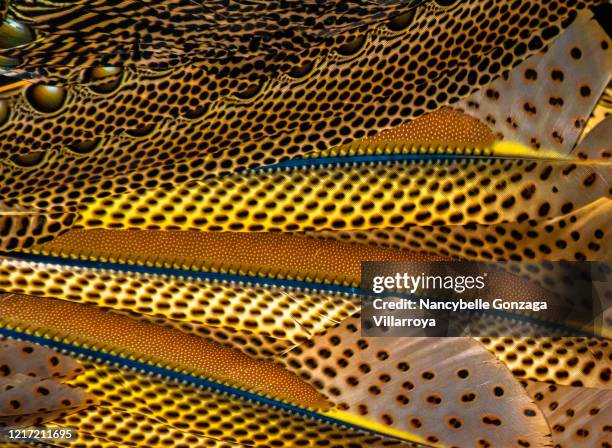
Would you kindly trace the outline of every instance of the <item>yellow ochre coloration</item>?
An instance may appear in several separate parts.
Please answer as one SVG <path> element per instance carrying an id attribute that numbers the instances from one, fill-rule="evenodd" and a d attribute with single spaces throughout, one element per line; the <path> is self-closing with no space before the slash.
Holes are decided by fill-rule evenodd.
<path id="1" fill-rule="evenodd" d="M 163 404 L 164 414 L 163 423 L 153 419 L 147 423 L 154 428 L 154 434 L 172 433 L 180 428 L 183 432 L 188 425 L 194 444 L 198 435 L 217 435 L 231 429 L 241 429 L 240 420 L 251 427 L 255 425 L 265 428 L 284 416 L 278 412 L 254 403 L 244 403 L 233 397 L 227 397 L 220 401 L 214 393 L 183 384 L 167 383 L 130 370 L 126 370 L 85 359 L 85 377 L 77 378 L 71 382 L 76 386 L 85 387 L 99 399 L 100 404 L 84 413 L 57 417 L 54 422 L 61 427 L 78 427 L 78 442 L 85 444 L 91 435 L 89 421 L 107 420 L 109 408 L 120 414 L 124 422 L 141 421 L 137 414 L 129 413 L 134 408 L 139 415 L 145 414 Z M 322 423 L 302 423 L 300 417 L 294 416 L 282 426 L 281 435 L 286 431 L 293 431 L 295 437 L 300 438 L 300 424 L 320 426 L 320 433 L 307 435 L 310 439 L 325 435 L 336 439 L 341 434 L 356 447 L 369 447 L 378 446 L 379 436 L 360 433 L 358 427 L 400 440 L 421 441 L 419 437 L 340 411 L 321 408 L 317 409 L 321 416 L 328 417 L 355 427 L 340 430 Z M 33 332 L 33 325 L 21 325 L 17 327 L 22 332 L 46 336 L 46 332 L 41 328 Z M 220 408 L 228 410 L 222 412 L 220 419 L 204 424 L 212 408 L 216 411 Z M 72 337 L 66 337 L 64 332 L 50 331 L 52 339 L 75 343 Z M 131 430 L 122 433 L 122 439 L 136 437 L 140 424 L 128 426 Z M 104 425 L 104 432 L 110 436 L 123 427 L 115 424 Z M 275 446 L 290 447 L 293 437 L 283 442 L 276 441 Z M 276 439 L 277 431 L 265 430 L 266 438 Z M 11 312 L 3 306 L 4 299 L 0 299 L 0 309 L 3 314 Z M 98 349 L 80 340 L 77 345 Z M 5 322 L 16 320 L 5 318 L 0 325 L 12 327 Z M 190 419 L 183 419 L 184 415 L 191 415 Z M 154 391 L 155 399 L 151 399 L 150 394 Z M 194 396 L 199 398 L 194 403 Z M 144 401 L 143 395 L 149 397 Z M 33 299 L 43 301 L 47 299 Z"/>
<path id="2" fill-rule="evenodd" d="M 612 384 L 610 380 L 610 372 L 612 368 L 612 341 L 605 339 L 566 337 L 562 338 L 498 337 L 485 337 L 478 340 L 508 366 L 515 376 L 522 379 L 546 382 L 553 382 L 559 385 L 605 389 L 612 389 Z"/>
<path id="3" fill-rule="evenodd" d="M 297 168 L 275 169 L 235 174 L 167 189 L 153 189 L 123 194 L 93 202 L 83 212 L 77 225 L 87 228 L 134 228 L 156 230 L 258 231 L 304 231 L 370 229 L 423 225 L 493 224 L 555 217 L 588 204 L 601 197 L 610 196 L 610 185 L 598 174 L 598 170 L 609 169 L 588 161 L 566 160 L 557 155 L 542 160 L 541 154 L 525 147 L 503 145 L 492 148 L 500 153 L 499 157 L 472 159 L 376 162 L 355 164 L 345 163 Z"/>
<path id="4" fill-rule="evenodd" d="M 269 357 L 278 351 L 278 342 L 296 343 L 304 340 L 354 313 L 358 309 L 359 301 L 356 297 L 319 291 L 303 291 L 266 285 L 265 279 L 254 279 L 254 284 L 211 281 L 184 276 L 160 275 L 131 272 L 129 268 L 118 270 L 73 267 L 68 265 L 31 262 L 0 257 L 0 283 L 4 291 L 42 297 L 50 297 L 103 307 L 128 313 L 137 313 L 151 320 L 178 327 L 183 331 L 214 339 L 226 345 L 230 344 L 252 356 Z"/>
<path id="5" fill-rule="evenodd" d="M 412 121 L 408 121 L 398 126 L 383 130 L 374 136 L 369 138 L 360 139 L 345 145 L 307 155 L 314 158 L 330 156 L 363 155 L 368 154 L 461 154 L 477 152 L 482 155 L 489 155 L 491 146 L 496 143 L 496 138 L 487 125 L 477 119 L 455 109 L 447 107 L 426 114 Z"/>
<path id="6" fill-rule="evenodd" d="M 0 92 L 7 92 L 15 90 L 20 89 L 32 83 L 30 82 L 32 81 L 23 80 L 17 82 L 1 86 L 0 87 Z"/>
<path id="7" fill-rule="evenodd" d="M 259 393 L 271 396 L 309 408 L 326 409 L 329 405 L 326 400 L 309 385 L 275 363 L 254 360 L 239 352 L 209 341 L 165 327 L 160 327 L 124 316 L 106 312 L 98 308 L 53 299 L 11 295 L 6 295 L 0 299 L 0 314 L 3 326 L 17 327 L 29 331 L 92 348 L 96 350 L 102 350 L 191 373 Z"/>
<path id="8" fill-rule="evenodd" d="M 424 155 L 444 155 L 530 158 L 548 160 L 575 160 L 575 157 L 570 157 L 557 150 L 544 148 L 535 149 L 517 141 L 503 140 L 496 136 L 489 126 L 478 119 L 456 109 L 446 107 L 434 111 L 395 127 L 382 130 L 373 137 L 356 140 L 348 144 L 309 154 L 305 158 L 342 157 L 358 155 L 407 154 Z"/>
<path id="9" fill-rule="evenodd" d="M 476 440 L 484 440 L 492 446 L 508 447 L 519 446 L 545 446 L 550 441 L 547 424 L 542 414 L 509 370 L 481 345 L 470 337 L 447 338 L 443 337 L 362 337 L 360 316 L 356 315 L 346 319 L 339 325 L 288 352 L 283 359 L 289 368 L 314 385 L 342 410 L 360 419 L 370 420 L 406 434 L 413 434 L 425 440 L 426 445 L 469 447 Z"/>
<path id="10" fill-rule="evenodd" d="M 445 261 L 447 257 L 434 256 L 405 250 L 398 250 L 322 240 L 315 240 L 294 235 L 271 233 L 233 233 L 181 231 L 139 231 L 96 229 L 89 230 L 75 229 L 62 234 L 49 243 L 30 249 L 34 253 L 48 255 L 154 266 L 182 268 L 246 275 L 253 275 L 309 281 L 336 283 L 357 286 L 360 280 L 361 261 Z"/>
<path id="11" fill-rule="evenodd" d="M 436 448 L 444 448 L 444 446 L 427 440 L 427 439 L 416 434 L 374 421 L 336 408 L 321 412 L 324 415 L 353 425 L 365 428 L 396 439 L 414 442 L 421 444 L 425 444 L 429 447 Z"/>
<path id="12" fill-rule="evenodd" d="M 34 379 L 3 377 L 6 371 L 66 373 L 77 390 L 68 416 L 38 408 L 38 395 L 26 393 L 25 409 L 39 411 L 33 424 L 52 422 L 77 431 L 77 440 L 52 442 L 64 448 L 296 448 L 476 447 L 505 448 L 610 448 L 606 409 L 612 404 L 610 390 L 610 340 L 556 337 L 559 326 L 505 312 L 485 317 L 468 328 L 474 333 L 501 337 L 368 337 L 361 331 L 359 286 L 361 261 L 403 261 L 421 273 L 431 261 L 504 260 L 506 272 L 488 272 L 489 294 L 507 300 L 575 301 L 574 285 L 549 281 L 548 268 L 532 273 L 507 261 L 611 259 L 612 161 L 608 94 L 586 123 L 612 75 L 612 42 L 601 24 L 606 1 L 476 0 L 248 0 L 0 0 L 0 334 L 25 340 L 0 353 L 0 423 L 16 424 L 4 385 L 19 385 L 28 392 Z M 77 358 L 37 370 L 21 352 L 33 339 Z M 601 119 L 601 124 L 576 147 L 582 131 Z M 546 339 L 524 337 L 544 326 Z M 83 388 L 97 398 L 95 407 L 83 396 Z"/>
<path id="13" fill-rule="evenodd" d="M 351 428 L 305 417 L 254 401 L 246 401 L 237 396 L 224 395 L 189 384 L 171 381 L 132 370 L 124 369 L 85 359 L 86 374 L 72 384 L 85 385 L 99 398 L 101 405 L 86 412 L 69 416 L 56 422 L 64 427 L 75 427 L 79 429 L 77 443 L 89 448 L 97 439 L 121 441 L 125 445 L 149 448 L 160 446 L 227 448 L 263 445 L 281 448 L 293 448 L 300 446 L 311 448 L 328 445 L 355 448 L 379 448 L 390 447 L 405 448 L 409 445 L 390 439 L 383 439 L 360 428 Z M 319 412 L 323 418 L 326 413 Z"/>
<path id="14" fill-rule="evenodd" d="M 36 344 L 3 338 L 0 342 L 0 428 L 23 428 L 31 426 L 39 426 L 43 423 L 80 411 L 96 404 L 97 400 L 83 388 L 70 386 L 65 382 L 82 374 L 85 370 L 76 360 L 53 350 Z"/>
<path id="15" fill-rule="evenodd" d="M 440 226 L 389 228 L 375 232 L 363 230 L 308 232 L 308 236 L 314 238 L 339 239 L 343 241 L 402 249 L 406 249 L 462 259 L 487 261 L 512 259 L 517 260 L 543 259 L 560 260 L 580 260 L 584 259 L 606 261 L 612 257 L 612 244 L 608 243 L 610 234 L 609 217 L 612 212 L 612 199 L 601 198 L 571 213 L 533 223 L 527 222 L 513 222 L 494 225 L 454 226 Z"/>
<path id="16" fill-rule="evenodd" d="M 452 104 L 486 86 L 512 66 L 545 49 L 546 45 L 569 25 L 569 18 L 600 0 L 579 1 L 560 10 L 559 5 L 533 0 L 522 0 L 512 13 L 490 1 L 457 2 L 413 1 L 326 3 L 310 10 L 297 2 L 217 5 L 221 12 L 212 15 L 200 3 L 164 0 L 143 11 L 135 3 L 77 2 L 69 5 L 35 0 L 12 0 L 11 9 L 35 40 L 15 47 L 10 43 L 0 53 L 15 63 L 6 70 L 11 77 L 28 76 L 35 85 L 7 95 L 10 118 L 2 125 L 0 143 L 0 196 L 48 213 L 69 207 L 108 208 L 103 196 L 141 195 L 141 189 L 164 191 L 169 186 L 183 185 L 243 169 L 266 166 L 337 147 L 404 126 L 411 130 L 405 135 L 427 135 L 405 123 Z M 463 136 L 466 126 L 442 125 L 435 145 L 423 146 L 422 153 L 444 153 L 448 144 L 462 145 L 461 154 L 487 153 L 479 148 L 491 140 L 486 128 L 474 138 Z M 10 231 L 8 250 L 27 247 L 45 238 L 21 222 L 5 222 Z M 494 16 L 499 27 L 486 26 L 476 17 Z M 279 33 L 279 17 L 286 20 L 292 36 Z M 101 226 L 92 215 L 85 221 L 88 227 Z M 134 219 L 129 226 L 156 225 Z M 232 230 L 252 230 L 238 222 Z M 147 45 L 142 49 L 141 34 L 145 29 Z M 141 48 L 136 59 L 128 48 Z M 263 227 L 285 230 L 285 226 L 276 224 Z M 529 21 L 530 32 L 525 34 L 522 23 Z M 449 28 L 454 32 L 429 32 Z M 62 230 L 71 226 L 59 221 Z M 459 128 L 461 136 L 452 135 Z"/>
<path id="17" fill-rule="evenodd" d="M 364 143 L 407 142 L 418 145 L 444 146 L 462 148 L 487 148 L 495 143 L 496 137 L 487 125 L 477 119 L 452 108 L 446 107 L 426 114 L 413 121 L 409 121 L 396 127 L 383 130 L 373 137 L 364 140 Z"/>
<path id="18" fill-rule="evenodd" d="M 558 161 L 573 162 L 578 164 L 593 165 L 601 164 L 605 166 L 610 166 L 612 162 L 603 162 L 597 163 L 593 161 L 586 162 L 576 157 L 563 154 L 557 151 L 544 149 L 536 150 L 519 142 L 506 140 L 502 141 L 489 141 L 481 146 L 477 143 L 478 139 L 461 141 L 457 143 L 447 143 L 435 145 L 436 137 L 427 137 L 431 140 L 419 142 L 419 139 L 401 140 L 374 139 L 358 140 L 347 145 L 311 154 L 307 158 L 336 157 L 348 157 L 358 155 L 391 155 L 412 154 L 424 156 L 423 162 L 427 162 L 426 155 L 440 155 L 473 157 L 473 156 L 523 159 L 527 160 Z M 419 123 L 421 119 L 428 117 L 429 115 L 410 123 Z M 350 163 L 350 159 L 347 159 L 346 163 Z"/>

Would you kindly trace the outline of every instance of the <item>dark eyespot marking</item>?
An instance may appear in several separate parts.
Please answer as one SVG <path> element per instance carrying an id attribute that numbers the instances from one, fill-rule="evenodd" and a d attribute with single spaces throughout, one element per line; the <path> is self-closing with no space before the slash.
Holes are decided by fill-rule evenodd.
<path id="1" fill-rule="evenodd" d="M 199 106 L 194 108 L 186 109 L 183 114 L 185 118 L 192 119 L 197 119 L 205 115 L 208 111 L 208 107 L 206 106 Z"/>
<path id="2" fill-rule="evenodd" d="M 289 76 L 295 78 L 300 78 L 304 77 L 310 73 L 313 69 L 315 65 L 313 61 L 308 61 L 300 66 L 292 68 L 288 73 Z"/>
<path id="3" fill-rule="evenodd" d="M 500 97 L 500 92 L 494 89 L 490 88 L 485 91 L 485 93 L 488 99 L 494 100 L 498 100 Z M 490 121 L 494 124 L 496 120 L 492 117 L 491 116 L 489 121 Z"/>
<path id="4" fill-rule="evenodd" d="M 383 351 L 379 351 L 377 354 L 377 356 L 380 360 L 384 360 L 388 359 L 389 356 L 387 352 Z"/>
<path id="5" fill-rule="evenodd" d="M 50 392 L 47 388 L 43 387 L 39 387 L 38 389 L 37 387 L 37 392 L 40 394 L 45 396 L 49 394 Z"/>
<path id="6" fill-rule="evenodd" d="M 439 396 L 435 395 L 431 395 L 426 398 L 427 403 L 434 405 L 439 405 L 442 401 L 442 400 Z"/>
<path id="7" fill-rule="evenodd" d="M 409 390 L 411 390 L 415 388 L 414 384 L 409 381 L 405 381 L 407 382 L 402 383 L 402 388 Z"/>
<path id="8" fill-rule="evenodd" d="M 591 89 L 589 86 L 585 85 L 582 85 L 580 89 L 580 93 L 582 97 L 589 97 L 591 94 Z"/>
<path id="9" fill-rule="evenodd" d="M 409 370 L 410 368 L 409 364 L 408 364 L 404 362 L 400 362 L 397 366 L 397 369 L 404 372 Z"/>
<path id="10" fill-rule="evenodd" d="M 94 67 L 86 70 L 85 77 L 86 81 L 91 83 L 89 87 L 92 91 L 102 94 L 107 94 L 112 92 L 118 88 L 121 83 L 123 70 L 121 68 L 115 67 Z"/>
<path id="11" fill-rule="evenodd" d="M 564 102 L 563 98 L 559 97 L 550 97 L 549 100 L 549 104 L 554 107 L 559 107 L 563 106 Z"/>
<path id="12" fill-rule="evenodd" d="M 531 185 L 526 187 L 521 191 L 521 196 L 525 199 L 527 200 L 531 198 L 535 193 L 536 189 L 535 185 Z"/>
<path id="13" fill-rule="evenodd" d="M 476 397 L 477 396 L 473 393 L 469 393 L 462 395 L 461 400 L 461 401 L 465 402 L 469 402 L 473 401 Z"/>
<path id="14" fill-rule="evenodd" d="M 462 369 L 458 371 L 457 372 L 457 376 L 462 379 L 464 379 L 468 377 L 469 375 L 469 371 L 466 369 Z"/>
<path id="15" fill-rule="evenodd" d="M 8 120 L 9 114 L 9 110 L 8 103 L 0 98 L 0 126 L 1 126 Z"/>
<path id="16" fill-rule="evenodd" d="M 366 41 L 366 36 L 358 36 L 351 39 L 347 42 L 339 47 L 337 50 L 338 53 L 344 56 L 348 56 L 356 54 L 364 45 Z"/>
<path id="17" fill-rule="evenodd" d="M 423 425 L 422 424 L 420 420 L 416 418 L 412 418 L 410 422 L 411 426 L 416 427 L 414 428 L 419 428 Z"/>
<path id="18" fill-rule="evenodd" d="M 462 423 L 460 419 L 456 417 L 453 417 L 448 420 L 449 426 L 450 426 L 455 429 L 458 429 L 462 427 Z"/>
<path id="19" fill-rule="evenodd" d="M 594 173 L 592 173 L 586 177 L 583 182 L 583 185 L 588 187 L 594 184 L 596 180 L 596 174 Z"/>
<path id="20" fill-rule="evenodd" d="M 482 422 L 487 425 L 498 426 L 500 426 L 502 423 L 500 419 L 494 416 L 486 416 L 482 418 Z"/>
<path id="21" fill-rule="evenodd" d="M 155 129 L 155 125 L 149 124 L 151 125 L 145 125 L 132 129 L 128 129 L 124 132 L 129 135 L 133 137 L 143 137 L 151 133 Z"/>
<path id="22" fill-rule="evenodd" d="M 415 15 L 415 9 L 413 9 L 408 12 L 393 18 L 386 24 L 387 28 L 392 31 L 400 31 L 406 29 L 413 22 Z"/>
<path id="23" fill-rule="evenodd" d="M 571 57 L 577 60 L 581 58 L 582 56 L 582 51 L 577 47 L 573 47 L 570 52 Z"/>
<path id="24" fill-rule="evenodd" d="M 101 139 L 94 139 L 92 140 L 85 140 L 76 142 L 68 146 L 69 150 L 77 154 L 86 154 L 91 152 L 95 150 L 99 146 Z"/>
<path id="25" fill-rule="evenodd" d="M 45 151 L 35 151 L 22 155 L 18 155 L 11 157 L 11 161 L 16 165 L 23 168 L 29 168 L 37 166 L 43 162 L 45 158 Z"/>
<path id="26" fill-rule="evenodd" d="M 370 373 L 371 369 L 372 370 L 369 365 L 365 364 L 361 364 L 359 367 L 359 371 L 360 370 L 364 373 Z"/>
<path id="27" fill-rule="evenodd" d="M 528 80 L 537 80 L 538 74 L 536 70 L 530 68 L 530 69 L 525 70 L 525 78 Z"/>
<path id="28" fill-rule="evenodd" d="M 0 49 L 7 49 L 12 48 L 32 42 L 36 37 L 35 31 L 28 26 L 14 19 L 0 24 L 3 31 L 0 35 Z"/>
<path id="29" fill-rule="evenodd" d="M 553 81 L 562 82 L 564 79 L 564 73 L 560 70 L 552 70 L 551 75 L 551 77 Z"/>
<path id="30" fill-rule="evenodd" d="M 247 100 L 255 97 L 261 91 L 263 87 L 263 83 L 254 83 L 245 89 L 236 93 L 235 95 L 240 99 Z"/>
<path id="31" fill-rule="evenodd" d="M 532 115 L 536 114 L 537 110 L 535 106 L 532 104 L 528 102 L 524 103 L 523 107 L 526 113 Z"/>
<path id="32" fill-rule="evenodd" d="M 32 106 L 36 110 L 43 113 L 51 113 L 56 112 L 61 109 L 65 102 L 67 95 L 66 90 L 62 87 L 39 84 L 34 84 L 27 89 L 25 94 L 28 101 Z"/>
<path id="33" fill-rule="evenodd" d="M 421 376 L 422 376 L 423 379 L 428 380 L 432 380 L 435 376 L 435 374 L 434 373 L 430 371 L 425 371 L 427 372 L 423 372 Z"/>
<path id="34" fill-rule="evenodd" d="M 588 437 L 589 433 L 589 431 L 585 429 L 581 428 L 577 430 L 576 433 L 579 437 Z"/>

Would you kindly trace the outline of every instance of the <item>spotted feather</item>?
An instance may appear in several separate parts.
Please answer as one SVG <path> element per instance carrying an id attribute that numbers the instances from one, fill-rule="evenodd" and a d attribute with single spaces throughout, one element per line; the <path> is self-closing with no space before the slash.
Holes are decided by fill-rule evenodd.
<path id="1" fill-rule="evenodd" d="M 40 379 L 59 378 L 72 378 L 83 372 L 83 368 L 74 358 L 64 355 L 45 347 L 39 345 L 13 340 L 5 340 L 0 342 L 0 373 L 2 377 L 9 377 L 13 375 L 23 375 Z"/>
<path id="2" fill-rule="evenodd" d="M 360 333 L 360 320 L 354 317 L 345 320 L 337 327 L 295 349 L 287 355 L 285 361 L 288 367 L 313 384 L 343 411 L 367 419 L 404 431 L 416 434 L 426 443 L 436 446 L 472 446 L 476 444 L 508 447 L 531 446 L 544 446 L 550 442 L 548 425 L 542 413 L 507 369 L 472 338 L 361 338 Z"/>
<path id="3" fill-rule="evenodd" d="M 553 149 L 568 154 L 575 146 L 597 101 L 612 78 L 612 40 L 588 11 L 580 14 L 575 22 L 557 39 L 553 42 L 548 50 L 528 59 L 515 68 L 508 76 L 503 76 L 490 85 L 471 96 L 462 100 L 457 106 L 485 122 L 506 140 L 517 141 L 537 149 Z"/>
<path id="4" fill-rule="evenodd" d="M 526 390 L 535 400 L 551 425 L 554 446 L 561 448 L 583 448 L 600 447 L 604 448 L 610 445 L 612 428 L 609 417 L 609 410 L 612 405 L 612 392 L 608 390 L 562 386 L 532 381 L 526 381 Z"/>

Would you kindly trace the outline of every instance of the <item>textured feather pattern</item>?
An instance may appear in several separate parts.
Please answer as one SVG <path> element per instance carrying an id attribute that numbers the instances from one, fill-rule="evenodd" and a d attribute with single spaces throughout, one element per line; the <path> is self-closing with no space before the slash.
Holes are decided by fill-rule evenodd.
<path id="1" fill-rule="evenodd" d="M 610 340 L 560 337 L 546 338 L 509 337 L 479 338 L 486 347 L 508 366 L 516 377 L 544 382 L 553 382 L 561 385 L 605 389 L 612 389 L 610 378 L 612 371 L 612 353 Z"/>
<path id="2" fill-rule="evenodd" d="M 612 121 L 607 117 L 610 73 L 609 1 L 458 0 L 73 0 L 0 0 L 0 337 L 0 427 L 76 428 L 76 440 L 48 442 L 63 448 L 258 448 L 381 448 L 385 447 L 454 448 L 609 448 L 610 339 L 570 337 L 553 313 L 538 321 L 529 313 L 500 313 L 485 316 L 468 328 L 488 337 L 424 338 L 363 338 L 359 316 L 362 260 L 413 262 L 508 260 L 507 271 L 491 274 L 492 292 L 509 300 L 553 297 L 575 306 L 576 286 L 553 281 L 569 268 L 555 260 L 609 260 L 612 200 Z M 580 327 L 591 334 L 610 335 L 612 307 L 595 324 Z M 595 288 L 604 304 L 612 300 L 609 286 Z"/>
<path id="3" fill-rule="evenodd" d="M 548 443 L 548 425 L 537 407 L 503 364 L 498 361 L 479 344 L 470 338 L 360 338 L 360 320 L 354 317 L 345 320 L 338 326 L 315 338 L 290 352 L 285 359 L 286 365 L 316 386 L 343 410 L 418 435 L 427 443 L 444 446 L 472 446 L 474 440 L 493 446 L 543 446 Z"/>
<path id="4" fill-rule="evenodd" d="M 416 251 L 423 251 L 438 255 L 480 260 L 535 260 L 548 258 L 556 260 L 608 260 L 612 250 L 609 236 L 612 230 L 608 217 L 612 204 L 609 193 L 588 203 L 560 209 L 550 217 L 534 216 L 496 224 L 474 223 L 463 225 L 409 225 L 402 228 L 385 228 L 378 231 L 354 230 L 307 232 L 310 237 L 337 239 Z M 590 161 L 601 166 L 595 172 L 596 183 L 601 181 L 604 188 L 609 188 L 612 171 L 609 166 L 612 149 L 612 118 L 607 118 L 592 130 L 571 152 L 570 156 L 577 160 Z"/>
<path id="5" fill-rule="evenodd" d="M 502 77 L 477 93 L 461 101 L 458 106 L 488 124 L 506 140 L 517 141 L 535 148 L 554 149 L 562 153 L 569 153 L 577 142 L 595 105 L 612 78 L 612 49 L 610 38 L 593 18 L 590 11 L 579 15 L 576 21 L 546 51 L 527 60 L 518 66 L 507 76 Z"/>
<path id="6" fill-rule="evenodd" d="M 609 411 L 612 406 L 612 391 L 584 388 L 561 386 L 531 381 L 526 381 L 526 390 L 534 398 L 549 422 L 551 427 L 554 446 L 561 448 L 580 448 L 603 447 L 610 446 L 612 427 L 610 420 Z"/>
<path id="7" fill-rule="evenodd" d="M 83 367 L 73 358 L 58 353 L 48 348 L 35 344 L 12 340 L 2 340 L 0 344 L 0 427 L 17 428 L 40 425 L 45 422 L 57 419 L 89 407 L 96 403 L 96 399 L 82 388 L 69 386 L 63 382 L 74 378 L 84 372 Z"/>
<path id="8" fill-rule="evenodd" d="M 0 369 L 4 377 L 15 375 L 23 375 L 42 379 L 55 378 L 71 378 L 76 376 L 83 372 L 83 368 L 73 358 L 60 354 L 53 350 L 42 346 L 19 341 L 5 340 L 0 343 Z"/>
<path id="9" fill-rule="evenodd" d="M 0 415 L 9 417 L 24 414 L 32 414 L 74 408 L 83 408 L 87 401 L 86 395 L 82 390 L 71 388 L 61 383 L 48 379 L 40 379 L 20 374 L 7 378 L 1 378 L 0 383 Z M 90 399 L 89 403 L 94 402 Z"/>
<path id="10" fill-rule="evenodd" d="M 577 11 L 597 2 L 592 0 L 578 2 L 570 7 L 552 8 L 546 3 L 524 0 L 518 8 L 487 2 L 333 2 L 324 6 L 317 2 L 285 2 L 281 5 L 220 3 L 222 13 L 211 20 L 202 3 L 169 1 L 161 2 L 78 2 L 67 5 L 54 2 L 12 2 L 12 10 L 27 29 L 21 34 L 33 42 L 2 50 L 8 77 L 26 69 L 60 71 L 51 77 L 36 74 L 34 81 L 5 91 L 0 99 L 0 184 L 0 200 L 10 199 L 37 210 L 66 212 L 68 208 L 119 193 L 139 194 L 140 189 L 166 188 L 254 166 L 270 165 L 363 138 L 458 101 L 480 87 L 484 87 L 514 64 L 540 51 L 575 18 Z M 242 21 L 227 28 L 219 26 L 220 37 L 208 32 L 222 19 L 244 14 L 258 19 L 252 27 L 246 26 L 246 42 L 229 47 L 237 60 L 223 61 L 220 66 L 190 59 L 201 53 L 194 48 L 186 62 L 171 61 L 157 68 L 141 69 L 129 63 L 131 57 L 155 62 L 155 51 L 111 51 L 108 58 L 96 59 L 106 46 L 126 44 L 131 49 L 140 37 L 147 45 L 190 46 L 199 34 L 216 42 L 241 40 Z M 251 41 L 281 47 L 267 62 L 252 55 Z M 10 248 L 33 245 L 40 236 L 30 231 L 29 238 L 19 238 L 21 226 L 14 223 Z M 318 36 L 322 25 L 330 26 L 331 37 L 309 46 L 309 28 Z M 288 18 L 289 36 L 273 32 L 284 18 Z M 478 26 L 487 15 L 498 17 L 497 26 Z M 521 33 L 519 22 L 532 20 L 530 34 Z M 428 33 L 436 27 L 454 30 L 450 33 Z M 273 61 L 277 54 L 288 66 Z M 377 11 L 370 17 L 363 16 L 364 11 Z M 71 223 L 60 221 L 62 228 Z"/>

